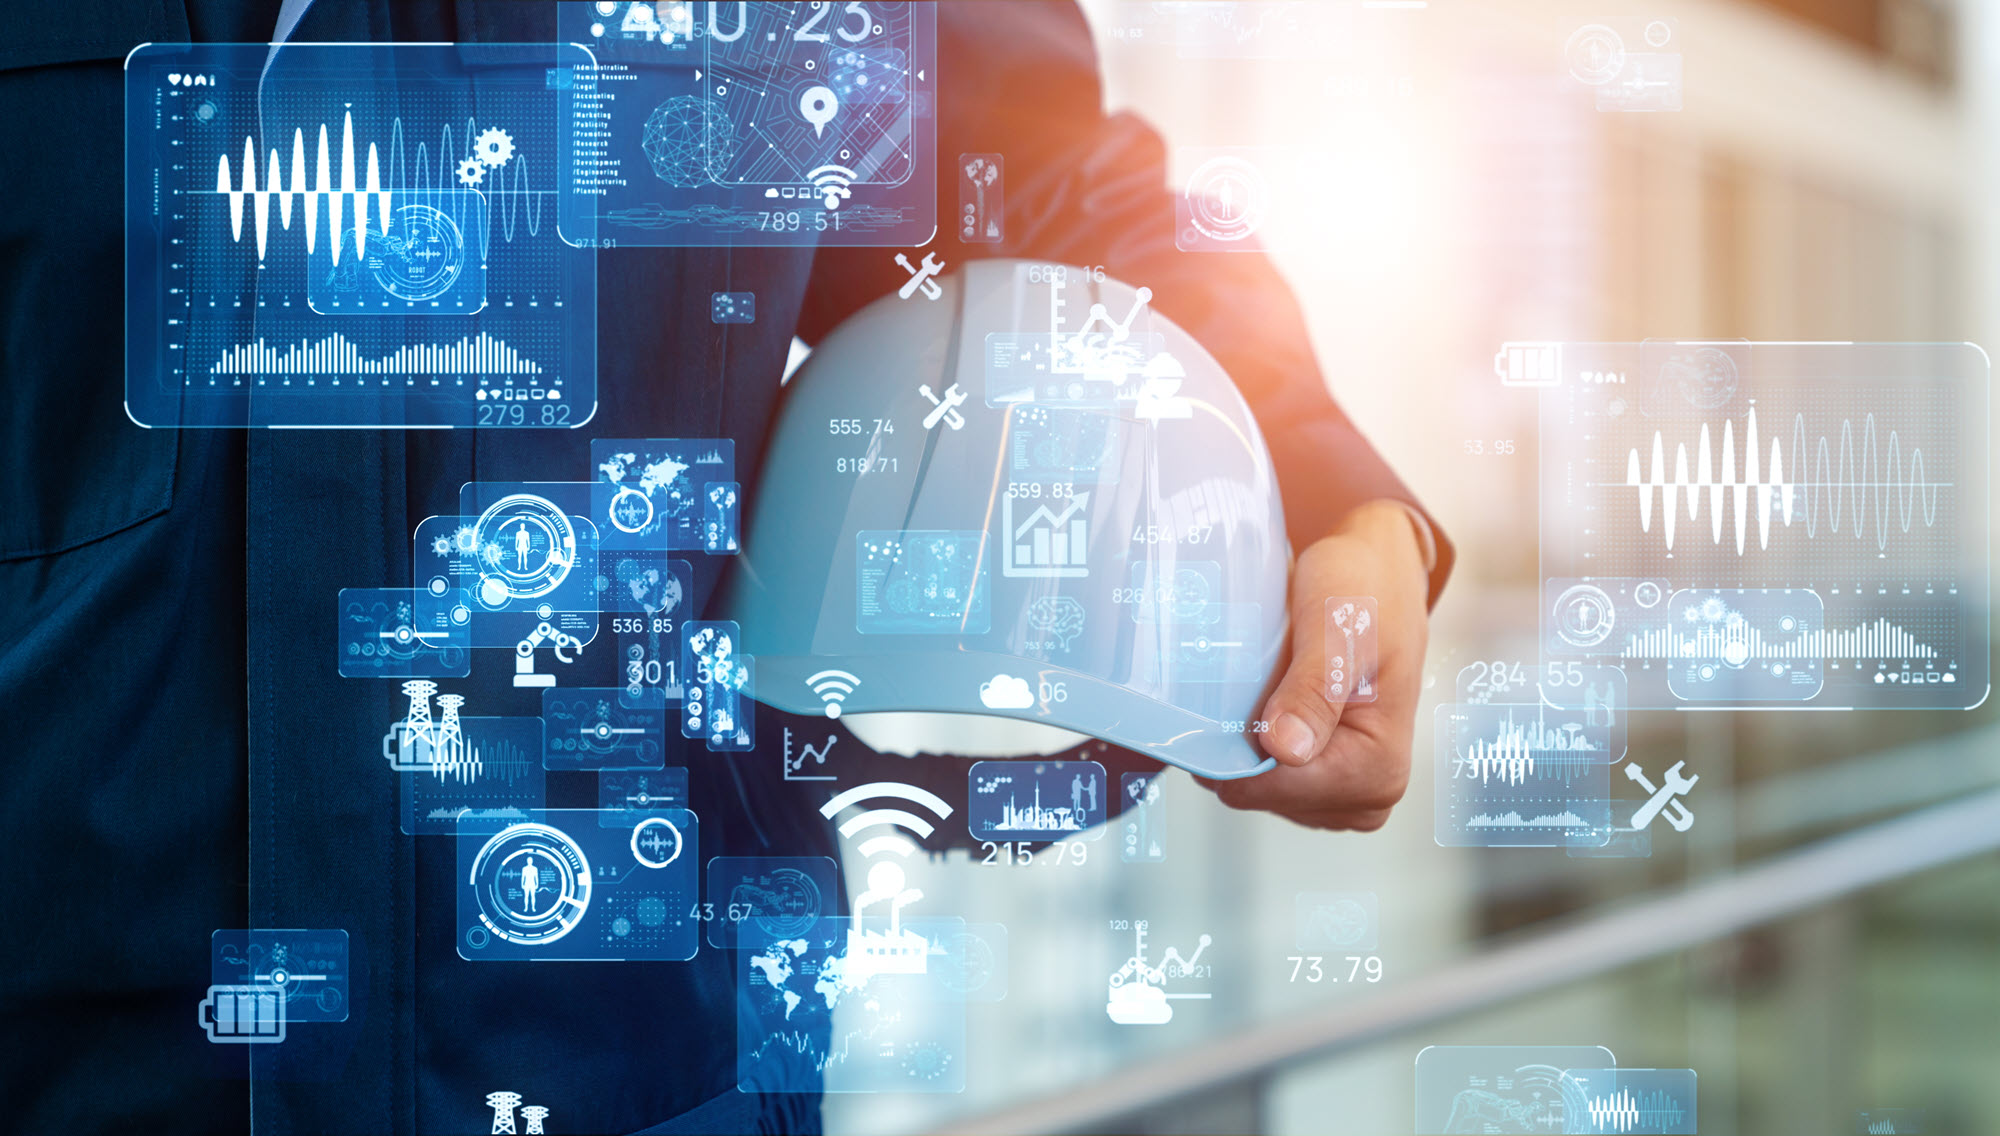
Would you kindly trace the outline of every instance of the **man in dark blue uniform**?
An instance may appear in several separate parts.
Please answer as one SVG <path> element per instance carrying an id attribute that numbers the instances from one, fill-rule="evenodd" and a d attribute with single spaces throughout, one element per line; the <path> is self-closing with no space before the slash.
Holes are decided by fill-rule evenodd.
<path id="1" fill-rule="evenodd" d="M 385 684 L 342 682 L 333 674 L 336 589 L 407 582 L 413 522 L 454 508 L 465 480 L 547 480 L 587 466 L 586 433 L 406 435 L 357 431 L 139 430 L 122 412 L 122 57 L 140 41 L 549 41 L 552 4 L 480 2 L 392 5 L 386 0 L 90 0 L 0 11 L 0 506 L 0 697 L 9 743 L 0 813 L 12 902 L 0 977 L 0 1097 L 13 1130 L 40 1132 L 484 1132 L 486 1094 L 502 1088 L 552 1107 L 556 1131 L 583 1132 L 804 1130 L 818 1127 L 818 1099 L 734 1091 L 734 980 L 722 951 L 671 964 L 467 965 L 453 952 L 454 845 L 399 835 L 392 778 L 356 754 L 396 713 Z M 1278 468 L 1294 547 L 1294 625 L 1314 626 L 1325 595 L 1375 595 L 1382 629 L 1381 700 L 1344 710 L 1319 696 L 1319 649 L 1302 638 L 1266 709 L 1273 773 L 1217 787 L 1224 802 L 1330 828 L 1378 828 L 1405 788 L 1427 609 L 1449 571 L 1450 548 L 1328 397 L 1295 304 L 1263 257 L 1178 255 L 1161 141 L 1133 117 L 1104 115 L 1090 33 L 1072 3 L 948 3 L 939 13 L 939 153 L 1004 152 L 1008 163 L 1006 244 L 966 247 L 940 236 L 946 263 L 988 254 L 1097 265 L 1153 288 L 1156 308 L 1201 339 L 1238 383 L 1259 419 Z M 593 432 L 625 437 L 734 437 L 741 471 L 757 469 L 793 328 L 809 343 L 906 277 L 880 250 L 627 249 L 600 259 L 600 406 Z M 217 927 L 345 927 L 351 934 L 353 1013 L 256 1054 L 208 1045 L 194 1020 Z M 813 803 L 725 761 L 690 763 L 705 856 L 834 851 Z M 760 335 L 721 336 L 706 318 L 711 293 L 755 291 Z"/>

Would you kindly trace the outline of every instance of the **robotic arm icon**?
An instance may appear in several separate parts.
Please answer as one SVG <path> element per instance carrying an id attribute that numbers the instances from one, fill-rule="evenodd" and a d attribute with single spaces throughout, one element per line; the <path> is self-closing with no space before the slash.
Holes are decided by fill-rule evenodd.
<path id="1" fill-rule="evenodd" d="M 538 647 L 550 646 L 558 662 L 566 664 L 574 661 L 564 650 L 573 650 L 580 654 L 583 644 L 579 639 L 553 627 L 549 622 L 541 622 L 533 633 L 519 642 L 516 649 L 517 656 L 514 683 L 515 687 L 554 687 L 557 679 L 551 674 L 540 674 L 535 672 L 534 653 Z"/>

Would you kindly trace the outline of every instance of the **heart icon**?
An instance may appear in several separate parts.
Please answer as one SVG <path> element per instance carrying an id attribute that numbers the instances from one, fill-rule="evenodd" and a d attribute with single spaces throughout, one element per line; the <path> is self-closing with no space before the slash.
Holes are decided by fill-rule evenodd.
<path id="1" fill-rule="evenodd" d="M 169 73 L 168 78 L 171 85 L 179 85 L 182 79 L 182 75 L 175 73 Z"/>

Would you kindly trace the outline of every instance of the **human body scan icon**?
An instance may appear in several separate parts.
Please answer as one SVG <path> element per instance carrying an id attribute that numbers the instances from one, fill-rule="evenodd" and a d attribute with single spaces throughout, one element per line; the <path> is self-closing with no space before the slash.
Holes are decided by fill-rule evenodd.
<path id="1" fill-rule="evenodd" d="M 467 881 L 478 901 L 479 919 L 498 939 L 524 946 L 547 946 L 571 933 L 589 910 L 593 872 L 582 848 L 564 832 L 547 824 L 523 823 L 510 826 L 491 838 L 472 864 Z"/>
<path id="2" fill-rule="evenodd" d="M 458 952 L 467 960 L 613 961 L 624 960 L 682 961 L 696 954 L 700 930 L 697 910 L 699 835 L 696 815 L 682 807 L 637 812 L 566 809 L 529 810 L 521 820 L 496 832 L 462 828 L 459 834 Z"/>
<path id="3" fill-rule="evenodd" d="M 508 495 L 493 503 L 475 522 L 475 536 L 485 571 L 478 598 L 489 607 L 499 607 L 511 601 L 533 599 L 549 594 L 562 584 L 577 561 L 577 535 L 567 516 L 545 497 L 525 493 Z"/>

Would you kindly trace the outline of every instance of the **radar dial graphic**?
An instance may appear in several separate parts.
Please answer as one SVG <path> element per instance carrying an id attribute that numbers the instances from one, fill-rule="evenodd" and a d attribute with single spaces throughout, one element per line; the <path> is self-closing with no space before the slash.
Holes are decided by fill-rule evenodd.
<path id="1" fill-rule="evenodd" d="M 992 979 L 999 964 L 993 947 L 982 936 L 969 932 L 958 932 L 949 937 L 939 976 L 942 983 L 948 990 L 961 995 L 974 993 L 983 989 Z"/>
<path id="2" fill-rule="evenodd" d="M 1204 238 L 1221 242 L 1241 241 L 1252 235 L 1263 219 L 1269 200 L 1269 191 L 1261 171 L 1248 161 L 1238 157 L 1225 155 L 1209 159 L 1196 169 L 1186 183 L 1184 194 L 1187 200 L 1189 224 Z"/>
<path id="3" fill-rule="evenodd" d="M 1577 584 L 1565 590 L 1554 604 L 1555 629 L 1564 642 L 1575 647 L 1595 647 L 1609 638 L 1615 624 L 1614 606 L 1610 596 L 1602 589 L 1590 584 Z"/>
<path id="4" fill-rule="evenodd" d="M 464 272 L 467 253 L 464 237 L 458 225 L 445 213 L 428 205 L 404 205 L 393 212 L 394 223 L 387 234 L 374 237 L 369 243 L 367 264 L 381 288 L 402 299 L 412 301 L 432 300 L 450 290 Z"/>
<path id="5" fill-rule="evenodd" d="M 748 918 L 759 933 L 773 940 L 787 940 L 807 936 L 819 921 L 822 905 L 821 889 L 811 876 L 797 868 L 781 867 L 770 873 L 758 884 L 740 884 L 732 891 L 731 904 L 741 904 L 753 913 Z"/>
<path id="6" fill-rule="evenodd" d="M 1626 61 L 1626 54 L 1622 39 L 1614 29 L 1600 24 L 1592 24 L 1577 28 L 1565 45 L 1565 56 L 1570 72 L 1578 81 L 1595 86 L 1611 82 L 1622 72 Z"/>
<path id="7" fill-rule="evenodd" d="M 1661 365 L 1662 384 L 1678 390 L 1691 406 L 1704 410 L 1713 410 L 1723 407 L 1733 399 L 1739 387 L 1739 373 L 1735 360 L 1726 352 L 1716 347 L 1702 347 L 1695 350 L 1671 354 Z"/>
<path id="8" fill-rule="evenodd" d="M 512 825 L 491 838 L 474 859 L 469 881 L 478 902 L 480 923 L 496 937 L 515 944 L 534 945 L 553 943 L 573 930 L 589 908 L 592 875 L 590 866 L 580 846 L 563 831 L 541 822 Z"/>
<path id="9" fill-rule="evenodd" d="M 487 607 L 498 608 L 513 600 L 533 599 L 550 593 L 563 583 L 575 563 L 577 551 L 576 530 L 568 517 L 548 499 L 532 494 L 513 494 L 496 501 L 481 515 L 473 529 L 482 577 L 477 595 Z"/>

